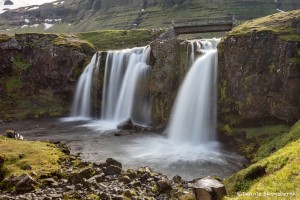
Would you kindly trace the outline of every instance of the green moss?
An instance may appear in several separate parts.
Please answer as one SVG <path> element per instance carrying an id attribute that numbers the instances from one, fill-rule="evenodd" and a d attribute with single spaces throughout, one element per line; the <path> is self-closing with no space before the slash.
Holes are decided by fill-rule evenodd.
<path id="1" fill-rule="evenodd" d="M 288 41 L 295 40 L 299 41 L 300 37 L 295 34 L 296 32 L 296 28 L 290 26 L 290 23 L 292 19 L 300 20 L 300 10 L 293 10 L 295 11 L 286 12 L 282 12 L 274 14 L 264 17 L 248 21 L 238 26 L 231 31 L 227 36 L 233 35 L 238 36 L 240 36 L 245 35 L 254 31 L 257 32 L 271 32 L 275 34 L 282 34 L 281 38 Z"/>
<path id="2" fill-rule="evenodd" d="M 14 37 L 6 34 L 0 34 L 0 42 L 5 42 L 13 38 Z"/>
<path id="3" fill-rule="evenodd" d="M 0 156 L 5 157 L 5 161 L 3 167 L 5 172 L 5 176 L 8 176 L 12 174 L 19 175 L 33 171 L 37 173 L 37 177 L 49 174 L 60 169 L 59 159 L 65 158 L 65 155 L 57 148 L 52 144 L 46 142 L 24 141 L 17 140 L 0 137 Z"/>
<path id="4" fill-rule="evenodd" d="M 71 34 L 60 34 L 51 42 L 55 45 L 60 46 L 64 46 L 71 47 L 80 48 L 84 51 L 89 51 L 89 49 L 93 49 L 95 48 L 94 45 L 85 40 L 83 40 L 79 38 L 75 35 Z"/>
<path id="5" fill-rule="evenodd" d="M 264 192 L 273 193 L 271 192 L 277 193 L 281 192 L 286 193 L 290 192 L 295 193 L 295 197 L 300 195 L 300 190 L 299 186 L 300 182 L 300 161 L 299 157 L 300 151 L 300 140 L 298 140 L 289 144 L 268 157 L 263 159 L 257 163 L 252 165 L 249 167 L 226 179 L 225 183 L 227 187 L 227 191 L 232 195 L 232 199 L 248 199 L 247 197 L 239 196 L 235 196 L 238 192 L 259 193 L 263 194 Z M 225 199 L 231 199 L 230 197 Z"/>
<path id="6" fill-rule="evenodd" d="M 86 40 L 93 44 L 96 48 L 98 50 L 111 50 L 118 49 L 131 48 L 131 47 L 147 45 L 148 44 L 157 37 L 164 31 L 160 30 L 161 31 L 151 32 L 150 30 L 142 29 L 138 29 L 134 30 L 110 30 L 94 31 L 90 32 L 78 33 L 77 36 L 82 39 Z"/>
<path id="7" fill-rule="evenodd" d="M 246 197 L 240 196 L 236 196 L 237 192 L 259 193 L 270 192 L 294 192 L 298 197 L 300 194 L 300 188 L 298 187 L 300 183 L 300 161 L 299 157 L 300 153 L 300 121 L 293 126 L 289 132 L 283 134 L 279 134 L 270 141 L 264 143 L 258 151 L 258 156 L 261 156 L 259 161 L 256 163 L 226 179 L 225 183 L 227 190 L 231 196 L 225 199 L 249 199 Z M 273 150 L 270 152 L 265 150 Z"/>

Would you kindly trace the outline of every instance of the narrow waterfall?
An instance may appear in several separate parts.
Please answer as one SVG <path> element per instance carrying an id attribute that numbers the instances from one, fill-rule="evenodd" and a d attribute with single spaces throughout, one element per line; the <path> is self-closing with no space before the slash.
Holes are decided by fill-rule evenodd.
<path id="1" fill-rule="evenodd" d="M 148 82 L 150 70 L 149 64 L 150 50 L 151 50 L 149 46 L 145 47 L 137 47 L 132 49 L 128 49 L 116 51 L 109 51 L 107 57 L 105 67 L 105 74 L 103 91 L 101 119 L 108 121 L 119 122 L 127 118 L 131 118 L 135 123 L 142 124 L 146 124 L 150 122 L 151 118 L 151 100 L 148 88 Z"/>
<path id="2" fill-rule="evenodd" d="M 208 40 L 204 40 L 200 41 L 202 55 L 194 62 L 186 76 L 180 89 L 175 102 L 167 131 L 170 140 L 175 143 L 180 143 L 203 144 L 215 140 L 216 119 L 217 89 L 217 51 L 216 47 L 219 41 L 218 39 L 212 39 Z"/>
<path id="3" fill-rule="evenodd" d="M 95 53 L 90 62 L 86 67 L 81 75 L 78 80 L 72 105 L 71 110 L 70 116 L 75 118 L 85 120 L 83 119 L 88 119 L 92 117 L 91 107 L 92 101 L 92 96 L 93 80 L 97 80 L 99 71 L 99 67 L 101 58 L 101 54 L 102 53 L 99 52 Z"/>

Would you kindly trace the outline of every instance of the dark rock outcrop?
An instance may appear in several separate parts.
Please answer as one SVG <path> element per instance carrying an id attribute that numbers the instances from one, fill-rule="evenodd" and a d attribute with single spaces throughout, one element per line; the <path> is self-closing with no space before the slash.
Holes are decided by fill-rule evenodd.
<path id="1" fill-rule="evenodd" d="M 208 176 L 202 179 L 198 180 L 194 183 L 193 184 L 193 191 L 195 195 L 197 200 L 222 200 L 224 196 L 226 196 L 227 193 L 226 192 L 225 186 L 218 180 Z"/>
<path id="2" fill-rule="evenodd" d="M 174 39 L 166 40 L 158 39 L 151 43 L 151 60 L 152 72 L 150 82 L 150 91 L 153 96 L 153 108 L 152 110 L 154 125 L 157 129 L 159 124 L 166 124 L 169 118 L 173 104 L 175 100 L 179 87 L 188 69 L 188 43 L 184 40 L 180 40 Z"/>
<path id="3" fill-rule="evenodd" d="M 294 123 L 300 116 L 300 60 L 297 53 L 300 43 L 296 41 L 290 41 L 270 32 L 262 32 L 253 31 L 244 35 L 229 35 L 219 44 L 219 88 L 220 92 L 219 99 L 219 116 L 221 121 L 231 125 L 256 125 L 281 121 Z"/>
<path id="4" fill-rule="evenodd" d="M 7 116 L 7 110 L 11 110 L 21 104 L 30 106 L 22 108 L 29 110 L 37 109 L 35 112 L 28 112 L 27 117 L 39 115 L 51 115 L 56 113 L 55 109 L 71 102 L 73 91 L 75 87 L 75 81 L 85 66 L 85 62 L 89 61 L 91 56 L 95 51 L 89 43 L 71 35 L 66 35 L 62 36 L 55 34 L 31 34 L 17 34 L 13 37 L 5 35 L 0 35 L 0 76 L 3 77 L 0 81 L 0 97 L 3 104 L 0 113 L 1 119 L 8 120 L 13 120 L 18 119 L 20 115 L 24 118 L 24 110 L 22 110 L 23 114 L 16 111 L 11 116 Z M 50 107 L 52 103 L 53 108 L 43 112 L 44 108 Z"/>

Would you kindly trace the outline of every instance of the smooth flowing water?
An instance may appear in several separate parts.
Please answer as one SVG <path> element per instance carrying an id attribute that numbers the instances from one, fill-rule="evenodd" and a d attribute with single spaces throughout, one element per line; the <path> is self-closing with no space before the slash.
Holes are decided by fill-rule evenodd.
<path id="1" fill-rule="evenodd" d="M 132 118 L 134 122 L 145 124 L 150 121 L 151 111 L 151 99 L 147 89 L 148 85 L 149 69 L 148 63 L 150 47 L 143 47 L 109 52 L 106 60 L 104 85 L 103 92 L 101 120 L 95 120 L 86 124 L 70 123 L 59 125 L 54 129 L 60 133 L 48 133 L 36 134 L 28 137 L 37 138 L 51 138 L 67 142 L 75 153 L 79 152 L 87 161 L 99 162 L 108 157 L 113 157 L 121 161 L 126 168 L 135 168 L 141 166 L 149 166 L 172 177 L 178 174 L 186 179 L 191 179 L 211 175 L 225 177 L 240 169 L 245 161 L 243 157 L 229 151 L 215 140 L 216 123 L 217 77 L 217 49 L 218 39 L 192 41 L 192 53 L 188 62 L 195 61 L 190 68 L 179 90 L 173 109 L 170 121 L 165 135 L 159 135 L 152 133 L 114 137 L 114 132 L 109 130 L 115 129 L 118 122 L 125 118 Z"/>
<path id="2" fill-rule="evenodd" d="M 200 41 L 202 55 L 194 62 L 186 76 L 180 89 L 177 96 L 173 109 L 170 122 L 167 130 L 169 139 L 173 142 L 179 144 L 186 143 L 200 145 L 204 145 L 215 140 L 215 135 L 217 115 L 216 116 L 217 106 L 217 51 L 216 47 L 218 43 L 219 39 L 211 39 L 211 40 Z"/>
<path id="3" fill-rule="evenodd" d="M 148 124 L 151 120 L 151 103 L 149 99 L 149 94 L 147 89 L 150 70 L 148 63 L 151 49 L 148 47 L 139 47 L 117 51 L 112 51 L 108 52 L 105 69 L 105 75 L 103 93 L 102 101 L 103 103 L 101 117 L 102 120 L 109 121 L 117 123 L 127 118 L 131 118 L 135 123 Z"/>
<path id="4" fill-rule="evenodd" d="M 98 78 L 99 68 L 101 58 L 101 54 L 102 53 L 98 52 L 96 53 L 95 53 L 90 62 L 86 67 L 83 72 L 79 78 L 75 91 L 74 99 L 72 104 L 70 116 L 69 120 L 84 120 L 91 119 L 92 117 L 91 111 L 92 97 L 91 99 L 92 94 L 93 84 L 92 86 L 93 80 Z"/>

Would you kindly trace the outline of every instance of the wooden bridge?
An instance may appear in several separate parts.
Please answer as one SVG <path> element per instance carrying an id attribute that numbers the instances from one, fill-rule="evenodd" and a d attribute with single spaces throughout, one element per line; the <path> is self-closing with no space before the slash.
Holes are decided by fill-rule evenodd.
<path id="1" fill-rule="evenodd" d="M 202 20 L 197 22 L 193 21 L 189 21 L 178 23 L 180 24 L 172 22 L 173 27 L 176 35 L 185 34 L 199 33 L 214 32 L 220 32 L 231 31 L 234 26 L 235 28 L 236 22 L 236 21 L 234 17 L 229 17 L 231 18 L 226 17 L 228 18 L 223 18 L 211 19 L 204 21 Z"/>

